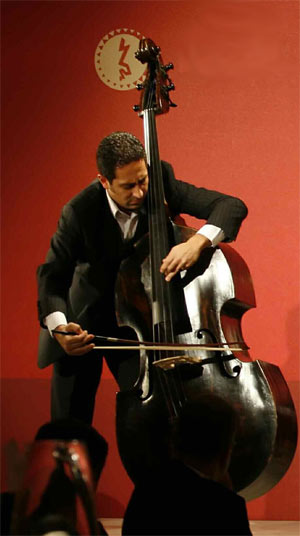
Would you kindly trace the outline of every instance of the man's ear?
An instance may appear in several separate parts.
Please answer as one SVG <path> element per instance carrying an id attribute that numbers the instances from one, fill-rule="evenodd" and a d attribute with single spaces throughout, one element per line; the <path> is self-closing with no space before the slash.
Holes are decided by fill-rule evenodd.
<path id="1" fill-rule="evenodd" d="M 104 188 L 107 189 L 110 187 L 110 183 L 109 183 L 108 179 L 99 173 L 98 172 L 97 177 Z"/>

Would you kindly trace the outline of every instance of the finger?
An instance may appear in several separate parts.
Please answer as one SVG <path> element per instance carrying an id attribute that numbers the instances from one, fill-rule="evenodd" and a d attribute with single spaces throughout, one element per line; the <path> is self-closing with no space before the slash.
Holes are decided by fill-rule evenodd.
<path id="1" fill-rule="evenodd" d="M 169 273 L 176 269 L 180 263 L 181 262 L 180 259 L 177 259 L 167 258 L 161 267 L 161 272 L 164 273 Z"/>
<path id="2" fill-rule="evenodd" d="M 166 275 L 165 279 L 167 282 L 171 281 L 171 280 L 177 273 L 177 271 L 172 271 L 174 272 L 170 272 Z"/>
<path id="3" fill-rule="evenodd" d="M 94 338 L 94 335 L 90 334 L 89 335 L 86 330 L 84 331 L 78 335 L 67 336 L 66 339 L 67 342 L 74 345 L 81 344 L 87 342 L 88 342 Z"/>
<path id="4" fill-rule="evenodd" d="M 70 349 L 79 347 L 83 346 L 84 342 L 84 336 L 73 336 L 71 337 L 67 337 L 64 341 L 64 345 Z"/>
<path id="5" fill-rule="evenodd" d="M 165 271 L 167 267 L 167 263 L 166 259 L 164 259 L 161 265 L 160 270 L 161 273 L 165 273 Z"/>
<path id="6" fill-rule="evenodd" d="M 85 343 L 91 342 L 95 337 L 93 334 L 88 334 L 85 339 Z"/>
<path id="7" fill-rule="evenodd" d="M 72 336 L 69 340 L 75 342 L 81 342 L 85 341 L 86 342 L 91 340 L 95 337 L 94 336 L 93 334 L 89 334 L 86 330 L 79 335 Z M 68 338 L 67 339 L 68 341 Z"/>
<path id="8" fill-rule="evenodd" d="M 176 266 L 173 270 L 166 273 L 165 275 L 166 275 L 165 279 L 166 281 L 170 281 L 178 272 L 187 270 L 189 268 L 189 264 L 187 263 L 181 263 L 180 265 Z"/>
<path id="9" fill-rule="evenodd" d="M 69 351 L 77 350 L 80 349 L 85 348 L 89 345 L 91 344 L 95 345 L 90 337 L 86 338 L 88 339 L 85 339 L 78 341 L 71 340 L 65 341 L 64 347 Z"/>
<path id="10" fill-rule="evenodd" d="M 66 331 L 74 332 L 78 334 L 82 333 L 83 331 L 80 325 L 73 322 L 69 322 L 66 327 Z"/>
<path id="11" fill-rule="evenodd" d="M 172 274 L 172 277 L 180 271 L 184 271 L 184 270 L 188 269 L 189 266 L 187 262 L 180 262 L 166 271 L 165 274 L 166 275 Z"/>
<path id="12" fill-rule="evenodd" d="M 77 356 L 84 355 L 91 351 L 94 348 L 95 344 L 89 344 L 91 345 L 86 345 L 79 348 L 70 350 L 71 351 L 66 351 L 67 354 L 73 356 Z"/>
<path id="13" fill-rule="evenodd" d="M 79 344 L 65 344 L 64 348 L 67 353 L 81 351 L 82 349 L 86 349 L 87 347 L 94 348 L 95 344 L 90 342 L 88 343 L 87 343 L 84 341 Z"/>

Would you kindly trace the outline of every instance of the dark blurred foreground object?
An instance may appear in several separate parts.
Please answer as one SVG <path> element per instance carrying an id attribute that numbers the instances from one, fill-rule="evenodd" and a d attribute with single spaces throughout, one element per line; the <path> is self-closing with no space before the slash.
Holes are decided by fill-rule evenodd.
<path id="1" fill-rule="evenodd" d="M 10 534 L 10 525 L 12 512 L 14 504 L 15 494 L 16 493 L 6 491 L 5 492 L 1 492 L 1 536 L 5 536 Z"/>
<path id="2" fill-rule="evenodd" d="M 17 492 L 12 515 L 11 534 L 22 535 L 42 535 L 54 531 L 63 531 L 70 535 L 96 535 L 107 534 L 97 519 L 94 498 L 95 489 L 106 459 L 107 451 L 107 444 L 104 438 L 93 428 L 79 421 L 73 420 L 61 420 L 47 423 L 41 427 L 38 431 L 30 453 L 21 489 Z"/>
<path id="3" fill-rule="evenodd" d="M 139 481 L 134 490 L 125 513 L 122 531 L 122 535 L 178 535 L 251 536 L 245 500 L 229 488 L 230 484 L 228 470 L 238 417 L 232 407 L 220 398 L 213 395 L 201 395 L 198 399 L 184 405 L 171 429 L 172 442 L 170 448 L 172 455 L 169 462 Z"/>
<path id="4" fill-rule="evenodd" d="M 108 449 L 107 443 L 103 436 L 93 427 L 79 420 L 69 418 L 71 419 L 63 419 L 52 421 L 41 426 L 38 431 L 35 437 L 36 440 L 57 439 L 66 441 L 77 440 L 85 444 L 88 454 L 91 466 L 94 484 L 96 487 L 106 460 Z"/>

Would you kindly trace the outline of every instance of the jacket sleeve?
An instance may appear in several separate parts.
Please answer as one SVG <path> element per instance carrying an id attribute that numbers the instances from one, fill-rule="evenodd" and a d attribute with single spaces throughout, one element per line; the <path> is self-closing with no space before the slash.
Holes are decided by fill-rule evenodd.
<path id="1" fill-rule="evenodd" d="M 208 223 L 216 226 L 222 229 L 225 234 L 224 242 L 230 242 L 236 238 L 242 222 L 247 215 L 248 211 L 244 202 L 237 198 L 215 191 L 193 185 L 176 179 L 172 167 L 169 163 L 162 161 L 162 168 L 166 199 L 173 214 L 188 214 L 204 220 Z"/>
<path id="2" fill-rule="evenodd" d="M 56 232 L 52 237 L 49 251 L 48 251 L 45 263 L 39 266 L 37 270 L 38 294 L 38 309 L 39 319 L 42 327 L 44 327 L 43 320 L 47 315 L 55 311 L 60 311 L 67 315 L 67 301 L 68 291 L 71 285 L 75 268 L 77 261 L 80 257 L 80 245 L 82 241 L 81 235 L 74 210 L 70 204 L 66 204 L 63 209 Z"/>

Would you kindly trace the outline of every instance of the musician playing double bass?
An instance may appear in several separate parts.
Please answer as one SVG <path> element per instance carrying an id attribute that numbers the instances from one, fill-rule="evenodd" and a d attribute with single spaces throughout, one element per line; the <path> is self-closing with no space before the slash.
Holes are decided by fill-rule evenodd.
<path id="1" fill-rule="evenodd" d="M 115 281 L 121 261 L 131 254 L 137 240 L 147 232 L 147 196 L 149 181 L 144 147 L 137 138 L 127 132 L 114 132 L 101 141 L 97 153 L 98 177 L 64 206 L 44 264 L 40 265 L 37 272 L 39 301 L 38 306 L 41 328 L 38 364 L 41 369 L 53 363 L 51 403 L 51 419 L 75 417 L 88 423 L 92 422 L 96 394 L 102 371 L 102 352 L 95 350 L 94 334 L 115 337 L 120 336 L 120 329 L 117 324 L 114 303 Z M 229 242 L 234 240 L 247 213 L 246 205 L 237 198 L 177 180 L 170 164 L 161 161 L 166 202 L 172 215 L 188 214 L 207 221 L 192 238 L 173 247 L 161 264 L 161 271 L 169 282 L 177 272 L 188 269 L 197 261 L 203 249 L 215 246 L 222 241 Z M 137 377 L 139 368 L 138 352 L 120 352 L 107 350 L 104 357 L 121 390 L 130 389 Z M 70 335 L 55 333 L 61 331 Z"/>

